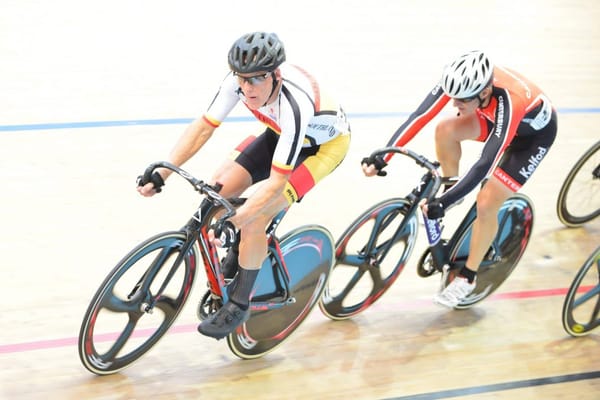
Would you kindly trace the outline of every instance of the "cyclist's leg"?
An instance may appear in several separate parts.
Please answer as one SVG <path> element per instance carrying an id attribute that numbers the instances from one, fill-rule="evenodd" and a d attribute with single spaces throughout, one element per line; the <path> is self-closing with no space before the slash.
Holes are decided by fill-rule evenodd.
<path id="1" fill-rule="evenodd" d="M 517 135 L 506 150 L 492 176 L 477 195 L 477 217 L 473 225 L 473 232 L 470 247 L 470 253 L 466 263 L 469 269 L 477 270 L 495 236 L 497 229 L 497 214 L 501 206 L 508 197 L 522 187 L 535 171 L 542 160 L 547 154 L 556 136 L 556 113 L 553 113 L 547 125 L 540 130 L 534 132 L 530 126 L 520 127 Z"/>
<path id="2" fill-rule="evenodd" d="M 225 197 L 232 197 L 239 196 L 251 185 L 268 177 L 269 169 L 270 165 L 260 161 L 264 159 L 270 159 L 274 146 L 272 133 L 267 130 L 258 136 L 250 136 L 240 143 L 230 154 L 213 175 L 212 182 L 223 185 L 220 193 Z"/>
<path id="3" fill-rule="evenodd" d="M 199 333 L 219 339 L 225 337 L 250 318 L 250 310 L 249 306 L 251 294 L 253 288 L 261 266 L 267 254 L 267 239 L 265 233 L 265 227 L 276 213 L 288 205 L 287 201 L 283 195 L 279 194 L 275 200 L 261 213 L 253 216 L 252 221 L 241 227 L 239 249 L 238 264 L 239 268 L 237 273 L 227 288 L 229 301 L 215 313 L 201 323 L 198 327 Z"/>
<path id="4" fill-rule="evenodd" d="M 257 215 L 255 220 L 240 229 L 238 246 L 225 257 L 223 266 L 224 274 L 228 278 L 234 278 L 228 287 L 229 301 L 214 314 L 205 319 L 198 327 L 200 333 L 219 339 L 225 336 L 249 318 L 250 313 L 248 305 L 251 290 L 266 252 L 266 239 L 264 233 L 265 217 Z M 213 182 L 223 185 L 220 193 L 226 197 L 241 195 L 251 185 L 264 180 L 270 175 L 270 162 L 277 142 L 276 134 L 268 128 L 258 137 L 250 136 L 237 146 L 231 154 L 229 159 L 225 161 L 213 176 Z"/>
<path id="5" fill-rule="evenodd" d="M 212 182 L 221 184 L 223 186 L 220 192 L 224 197 L 237 197 L 242 195 L 244 191 L 252 185 L 267 178 L 270 170 L 270 163 L 267 161 L 271 159 L 276 143 L 276 134 L 267 129 L 259 136 L 250 135 L 239 144 L 234 149 L 213 175 Z M 235 275 L 239 268 L 239 243 L 240 239 L 238 235 L 238 242 L 231 247 L 222 261 L 222 269 L 225 279 L 232 279 Z"/>
<path id="6" fill-rule="evenodd" d="M 554 117 L 549 124 L 534 135 L 515 139 L 507 149 L 493 175 L 483 187 L 477 197 L 477 218 L 474 220 L 469 252 L 465 267 L 461 270 L 459 275 L 460 279 L 452 282 L 435 298 L 436 302 L 453 307 L 462 301 L 475 287 L 474 281 L 478 268 L 494 239 L 497 233 L 498 225 L 497 215 L 501 206 L 511 195 L 522 187 L 535 170 L 547 153 L 554 140 L 556 132 L 556 122 Z"/>
<path id="7" fill-rule="evenodd" d="M 266 179 L 264 186 L 261 190 L 261 194 L 271 192 L 275 195 L 258 206 L 259 211 L 243 217 L 243 225 L 239 224 L 241 237 L 239 247 L 239 272 L 227 289 L 230 301 L 213 315 L 201 323 L 198 328 L 201 333 L 217 338 L 224 337 L 249 318 L 249 305 L 251 292 L 261 266 L 267 254 L 267 241 L 264 233 L 265 227 L 277 213 L 303 196 L 318 181 L 337 166 L 347 151 L 347 141 L 341 136 L 331 141 L 345 144 L 343 153 L 340 157 L 333 149 L 339 148 L 327 144 L 315 148 L 302 151 L 295 168 L 291 174 L 287 175 L 271 169 L 271 163 L 277 142 L 277 137 L 273 131 L 268 129 L 259 138 L 239 147 L 236 162 L 243 166 L 252 175 L 252 184 Z M 245 205 L 252 204 L 253 199 L 251 197 Z"/>
<path id="8" fill-rule="evenodd" d="M 498 229 L 498 213 L 503 203 L 512 195 L 513 191 L 504 186 L 497 178 L 491 177 L 482 188 L 477 196 L 477 216 L 473 222 L 468 256 L 464 267 L 459 270 L 457 275 L 443 291 L 434 297 L 434 302 L 452 308 L 462 302 L 476 287 L 476 277 L 479 266 L 487 252 L 495 237 Z"/>
<path id="9" fill-rule="evenodd" d="M 469 254 L 466 263 L 467 268 L 472 271 L 477 271 L 481 262 L 483 259 L 496 235 L 498 227 L 498 211 L 502 205 L 514 192 L 502 183 L 494 176 L 489 179 L 477 195 L 477 216 L 473 224 L 473 228 L 469 250 Z"/>
<path id="10" fill-rule="evenodd" d="M 293 172 L 288 176 L 272 170 L 263 190 L 269 191 L 269 187 L 282 187 L 281 192 L 273 197 L 267 204 L 261 207 L 262 211 L 252 215 L 251 219 L 241 228 L 241 235 L 239 260 L 241 276 L 237 276 L 230 288 L 231 300 L 243 308 L 248 308 L 250 299 L 250 293 L 259 270 L 267 254 L 267 242 L 264 232 L 265 228 L 275 215 L 285 208 L 298 201 L 324 177 L 333 171 L 343 159 L 349 146 L 349 135 L 341 135 L 329 142 L 322 145 L 315 149 L 307 149 L 301 152 Z"/>
<path id="11" fill-rule="evenodd" d="M 459 172 L 459 164 L 462 153 L 461 141 L 468 140 L 485 141 L 492 127 L 488 121 L 474 112 L 462 114 L 458 114 L 444 119 L 437 125 L 435 134 L 436 144 L 436 152 L 444 176 L 458 176 Z M 434 301 L 438 303 L 450 307 L 454 307 L 459 302 L 461 297 L 468 295 L 475 287 L 474 278 L 475 280 L 476 269 L 471 269 L 463 268 L 459 273 L 461 278 L 454 281 L 440 293 L 434 297 Z M 445 191 L 451 186 L 447 185 Z M 499 208 L 502 203 L 497 206 Z"/>
<path id="12" fill-rule="evenodd" d="M 242 228 L 242 236 L 240 244 L 240 265 L 244 268 L 252 269 L 254 264 L 256 269 L 260 268 L 267 252 L 267 245 L 264 233 L 265 227 L 278 212 L 298 201 L 320 181 L 337 167 L 343 159 L 349 147 L 349 135 L 341 135 L 331 141 L 321 145 L 315 150 L 308 149 L 301 152 L 295 168 L 289 176 L 281 193 L 273 198 L 268 205 L 264 206 L 261 213 L 254 215 L 253 220 Z M 271 171 L 271 175 L 277 175 L 275 171 Z"/>
<path id="13" fill-rule="evenodd" d="M 465 140 L 484 140 L 488 131 L 486 122 L 478 117 L 475 113 L 468 115 L 458 115 L 449 117 L 442 119 L 436 127 L 435 134 L 436 155 L 441 167 L 444 176 L 458 176 L 459 172 L 459 164 L 462 153 L 462 149 L 461 142 Z"/>

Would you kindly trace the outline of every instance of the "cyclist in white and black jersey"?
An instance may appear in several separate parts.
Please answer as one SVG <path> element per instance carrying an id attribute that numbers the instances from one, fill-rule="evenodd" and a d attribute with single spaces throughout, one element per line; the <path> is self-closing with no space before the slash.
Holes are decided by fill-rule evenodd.
<path id="1" fill-rule="evenodd" d="M 226 197 L 240 196 L 251 185 L 261 182 L 260 186 L 224 225 L 215 228 L 214 241 L 219 245 L 232 246 L 224 260 L 224 276 L 233 279 L 228 286 L 229 302 L 199 325 L 198 330 L 203 334 L 219 339 L 226 336 L 250 316 L 249 303 L 251 291 L 267 251 L 266 226 L 277 213 L 300 199 L 318 182 L 334 170 L 344 158 L 349 148 L 350 128 L 340 105 L 325 92 L 314 78 L 301 68 L 287 63 L 283 44 L 275 33 L 255 32 L 244 35 L 235 41 L 228 54 L 228 60 L 231 71 L 225 78 L 204 115 L 191 123 L 171 152 L 168 160 L 179 167 L 198 152 L 239 102 L 246 106 L 255 117 L 267 127 L 259 136 L 251 136 L 239 144 L 213 177 L 213 182 L 222 185 L 221 194 Z M 160 169 L 150 182 L 138 187 L 138 191 L 145 196 L 153 196 L 171 172 Z"/>
<path id="2" fill-rule="evenodd" d="M 218 126 L 240 100 L 256 117 L 266 125 L 268 133 L 278 142 L 271 161 L 266 167 L 273 168 L 282 173 L 289 173 L 294 167 L 302 149 L 315 148 L 334 139 L 339 135 L 349 133 L 348 123 L 340 105 L 321 92 L 317 83 L 306 71 L 294 65 L 283 63 L 275 73 L 272 90 L 277 90 L 276 100 L 261 106 L 253 92 L 244 91 L 240 85 L 240 77 L 234 72 L 229 73 L 223 82 L 219 91 L 204 116 L 205 121 L 214 127 Z M 295 201 L 298 197 L 294 194 L 290 201 Z M 257 79 L 267 78 L 264 74 Z"/>

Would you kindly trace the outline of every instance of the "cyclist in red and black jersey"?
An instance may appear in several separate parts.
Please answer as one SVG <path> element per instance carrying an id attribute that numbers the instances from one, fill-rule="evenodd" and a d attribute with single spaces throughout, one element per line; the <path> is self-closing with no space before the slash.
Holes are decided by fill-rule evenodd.
<path id="1" fill-rule="evenodd" d="M 434 87 L 421 104 L 397 130 L 389 141 L 387 146 L 404 146 L 452 100 L 458 114 L 441 119 L 435 130 L 436 153 L 444 176 L 458 176 L 461 153 L 461 141 L 466 140 L 476 140 L 484 143 L 480 158 L 475 163 L 452 187 L 446 187 L 443 195 L 422 206 L 429 218 L 442 218 L 446 209 L 459 201 L 487 178 L 489 178 L 477 195 L 477 217 L 474 223 L 469 255 L 465 266 L 456 278 L 440 293 L 433 298 L 435 302 L 453 308 L 469 295 L 475 286 L 477 270 L 497 232 L 497 214 L 501 205 L 514 192 L 518 191 L 531 176 L 547 153 L 555 138 L 557 130 L 557 115 L 548 97 L 533 83 L 516 72 L 493 64 L 484 52 L 473 51 L 461 56 L 445 67 L 441 81 Z M 386 158 L 373 159 L 365 158 L 362 163 L 363 171 L 367 176 L 380 175 L 391 155 Z"/>

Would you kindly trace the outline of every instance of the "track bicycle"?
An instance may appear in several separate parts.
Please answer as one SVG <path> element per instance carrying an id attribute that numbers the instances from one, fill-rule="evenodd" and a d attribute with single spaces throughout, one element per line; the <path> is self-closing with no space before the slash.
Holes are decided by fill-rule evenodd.
<path id="1" fill-rule="evenodd" d="M 219 223 L 234 215 L 236 207 L 243 203 L 243 199 L 226 199 L 219 195 L 219 187 L 209 185 L 168 162 L 158 162 L 150 165 L 143 174 L 146 182 L 157 167 L 170 169 L 188 181 L 203 197 L 200 205 L 186 224 L 179 230 L 160 233 L 142 242 L 121 259 L 105 279 L 93 297 L 85 313 L 79 333 L 78 346 L 79 357 L 85 368 L 99 376 L 115 373 L 129 366 L 152 348 L 168 331 L 189 299 L 199 263 L 204 265 L 208 289 L 199 303 L 197 314 L 201 320 L 215 312 L 228 301 L 226 287 L 230 280 L 223 276 L 218 249 L 208 238 L 208 231 L 214 223 Z M 233 353 L 243 359 L 258 358 L 275 349 L 295 331 L 318 302 L 326 285 L 333 263 L 334 241 L 329 231 L 320 225 L 305 225 L 294 229 L 279 238 L 276 234 L 277 227 L 287 212 L 287 208 L 276 215 L 266 230 L 268 241 L 268 254 L 257 277 L 250 306 L 251 318 L 226 337 L 228 345 Z"/>
<path id="2" fill-rule="evenodd" d="M 556 210 L 559 220 L 568 227 L 577 227 L 592 220 L 600 215 L 600 140 L 589 148 L 576 162 L 565 179 L 561 187 L 557 200 Z"/>
<path id="3" fill-rule="evenodd" d="M 567 293 L 563 304 L 562 313 L 562 323 L 564 328 L 567 333 L 574 337 L 585 336 L 600 325 L 600 246 L 595 249 L 576 274 Z"/>
<path id="4" fill-rule="evenodd" d="M 354 220 L 337 240 L 335 252 L 336 261 L 328 284 L 319 305 L 324 314 L 334 320 L 347 319 L 365 310 L 376 301 L 390 288 L 404 268 L 414 248 L 419 227 L 418 214 L 422 215 L 429 245 L 418 262 L 417 272 L 420 277 L 428 277 L 441 271 L 441 287 L 446 287 L 465 264 L 468 254 L 473 222 L 476 217 L 476 203 L 472 206 L 449 239 L 443 239 L 441 221 L 428 219 L 418 205 L 425 199 L 432 200 L 444 181 L 438 170 L 439 165 L 408 149 L 399 147 L 387 147 L 374 152 L 372 156 L 381 156 L 390 153 L 398 153 L 410 158 L 427 171 L 418 185 L 408 196 L 386 199 L 370 207 Z M 523 194 L 513 194 L 501 207 L 498 214 L 499 229 L 495 238 L 479 268 L 476 287 L 469 296 L 454 308 L 460 309 L 469 308 L 492 294 L 512 272 L 526 249 L 533 228 L 534 212 L 531 200 Z"/>

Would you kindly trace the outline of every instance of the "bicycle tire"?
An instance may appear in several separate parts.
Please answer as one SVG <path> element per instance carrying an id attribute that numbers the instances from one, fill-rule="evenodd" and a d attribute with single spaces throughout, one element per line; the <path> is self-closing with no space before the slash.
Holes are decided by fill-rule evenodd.
<path id="1" fill-rule="evenodd" d="M 600 215 L 600 141 L 598 141 L 579 158 L 565 179 L 561 187 L 557 200 L 556 211 L 559 219 L 566 227 L 578 227 L 592 220 Z"/>
<path id="2" fill-rule="evenodd" d="M 281 255 L 284 259 L 289 275 L 289 291 L 295 302 L 289 302 L 279 307 L 268 307 L 262 310 L 253 310 L 250 318 L 227 337 L 229 348 L 237 356 L 244 359 L 252 359 L 261 357 L 278 347 L 296 331 L 320 299 L 330 274 L 334 259 L 334 242 L 329 230 L 317 225 L 306 225 L 294 229 L 280 239 Z M 253 299 L 259 298 L 263 301 L 275 303 L 283 300 L 281 294 L 277 292 L 280 267 L 275 266 L 273 256 L 268 256 L 262 266 L 254 287 Z"/>
<path id="3" fill-rule="evenodd" d="M 577 273 L 565 297 L 562 310 L 562 323 L 565 330 L 569 335 L 576 337 L 584 336 L 600 325 L 600 245 L 584 263 Z"/>
<path id="4" fill-rule="evenodd" d="M 78 348 L 80 360 L 86 369 L 98 375 L 106 375 L 115 373 L 129 366 L 152 348 L 164 335 L 180 313 L 190 293 L 196 273 L 196 260 L 201 259 L 195 243 L 183 258 L 184 269 L 179 268 L 167 287 L 150 312 L 144 311 L 153 297 L 153 292 L 159 288 L 172 260 L 179 254 L 186 239 L 185 232 L 163 232 L 142 242 L 121 259 L 105 279 L 93 297 L 85 313 L 79 333 Z M 97 329 L 108 329 L 101 332 Z"/>
<path id="5" fill-rule="evenodd" d="M 479 267 L 477 275 L 477 285 L 471 294 L 454 308 L 459 309 L 467 309 L 480 302 L 495 292 L 514 270 L 526 249 L 532 232 L 534 219 L 534 210 L 531 200 L 523 194 L 515 194 L 505 201 L 498 213 L 498 231 L 493 243 Z M 464 264 L 468 256 L 473 222 L 476 214 L 472 213 L 470 218 L 465 219 L 462 224 L 466 224 L 456 230 L 457 234 L 449 246 L 449 255 L 451 264 L 458 261 Z M 442 275 L 442 286 L 446 287 L 454 278 L 457 270 L 453 270 Z"/>
<path id="6" fill-rule="evenodd" d="M 387 252 L 385 247 L 390 241 L 405 219 L 409 201 L 403 198 L 393 198 L 379 202 L 365 211 L 345 230 L 336 243 L 336 260 L 329 283 L 319 304 L 321 311 L 332 320 L 344 320 L 356 315 L 366 309 L 382 296 L 391 286 L 402 271 L 414 248 L 417 236 L 418 224 L 416 214 L 412 215 Z"/>

